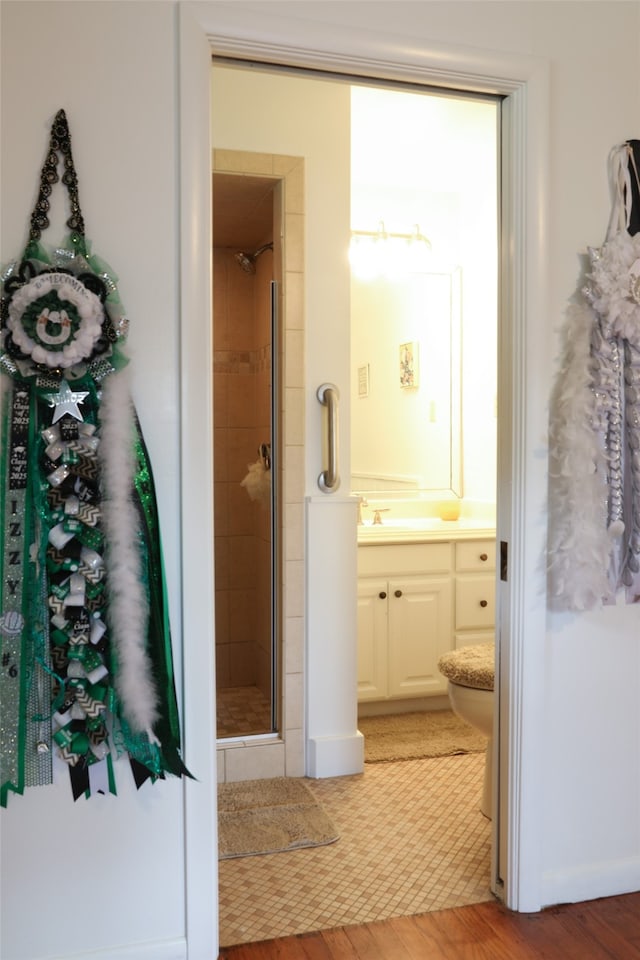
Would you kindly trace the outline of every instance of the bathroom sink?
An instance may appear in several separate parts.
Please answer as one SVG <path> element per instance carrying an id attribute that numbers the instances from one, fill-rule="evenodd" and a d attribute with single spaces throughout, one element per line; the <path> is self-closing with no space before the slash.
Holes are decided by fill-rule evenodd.
<path id="1" fill-rule="evenodd" d="M 396 530 L 400 529 L 415 530 L 425 530 L 438 529 L 456 524 L 460 521 L 447 521 L 443 520 L 438 517 L 404 518 L 399 518 L 386 518 L 379 524 L 375 524 L 370 521 L 364 523 L 359 529 L 379 531 L 390 528 Z"/>
<path id="2" fill-rule="evenodd" d="M 411 519 L 401 518 L 390 521 L 400 526 L 405 525 L 412 529 L 416 528 L 423 529 L 435 529 L 457 523 L 459 519 L 453 520 L 445 520 L 439 517 L 426 517 Z"/>
<path id="3" fill-rule="evenodd" d="M 370 521 L 365 523 L 358 527 L 358 536 L 359 540 L 366 539 L 398 537 L 432 533 L 440 533 L 446 530 L 452 530 L 459 526 L 459 521 L 444 521 L 437 517 L 426 517 L 424 518 L 385 518 L 381 524 L 374 524 Z"/>
<path id="4" fill-rule="evenodd" d="M 460 518 L 456 520 L 443 520 L 438 517 L 420 517 L 416 518 L 392 517 L 385 517 L 381 524 L 375 524 L 368 520 L 357 528 L 359 541 L 402 539 L 413 540 L 420 539 L 424 536 L 441 538 L 449 533 L 456 537 L 469 533 L 480 531 L 484 534 L 493 535 L 493 527 L 490 521 L 483 519 Z"/>

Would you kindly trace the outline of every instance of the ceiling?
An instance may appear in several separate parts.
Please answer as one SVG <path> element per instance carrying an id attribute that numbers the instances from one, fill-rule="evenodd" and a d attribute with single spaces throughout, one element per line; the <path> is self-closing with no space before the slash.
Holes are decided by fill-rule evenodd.
<path id="1" fill-rule="evenodd" d="M 213 173 L 213 247 L 228 247 L 250 252 L 268 240 L 273 239 L 273 193 L 276 181 L 270 178 L 218 173 Z"/>

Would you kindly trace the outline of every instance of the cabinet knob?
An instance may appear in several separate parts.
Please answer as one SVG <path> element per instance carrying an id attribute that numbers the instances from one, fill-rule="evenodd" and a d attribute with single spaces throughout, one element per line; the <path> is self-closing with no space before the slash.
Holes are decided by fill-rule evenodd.
<path id="1" fill-rule="evenodd" d="M 381 591 L 379 594 L 379 598 L 382 599 L 386 599 L 387 595 L 385 591 Z"/>
<path id="2" fill-rule="evenodd" d="M 480 601 L 480 605 L 482 608 L 486 608 L 488 604 L 488 601 L 483 599 L 483 600 Z"/>
<path id="3" fill-rule="evenodd" d="M 395 590 L 394 595 L 394 596 L 398 598 L 402 596 L 402 591 L 398 589 L 399 590 Z"/>
<path id="4" fill-rule="evenodd" d="M 480 560 L 484 562 L 487 561 L 488 557 L 487 553 L 482 553 L 480 556 Z"/>

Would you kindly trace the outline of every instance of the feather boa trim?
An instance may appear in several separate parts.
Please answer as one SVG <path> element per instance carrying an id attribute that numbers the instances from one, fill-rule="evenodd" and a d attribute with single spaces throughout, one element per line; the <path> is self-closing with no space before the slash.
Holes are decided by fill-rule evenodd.
<path id="1" fill-rule="evenodd" d="M 622 337 L 636 346 L 640 344 L 640 233 L 632 237 L 627 233 L 620 233 L 609 240 L 600 248 L 588 248 L 592 269 L 588 277 L 589 282 L 583 292 L 585 296 L 603 322 L 603 332 L 606 337 Z"/>
<path id="2" fill-rule="evenodd" d="M 100 408 L 101 433 L 100 454 L 103 491 L 102 514 L 106 546 L 105 558 L 109 593 L 108 619 L 116 657 L 115 682 L 124 717 L 135 732 L 147 734 L 151 742 L 159 743 L 152 730 L 158 718 L 158 698 L 146 649 L 147 626 L 149 611 L 141 560 L 138 511 L 132 497 L 135 466 L 134 445 L 134 412 L 130 396 L 128 370 L 126 369 L 105 379 Z"/>
<path id="3" fill-rule="evenodd" d="M 549 531 L 548 575 L 551 605 L 572 610 L 584 610 L 599 606 L 610 593 L 608 574 L 612 560 L 615 530 L 607 531 L 606 512 L 607 487 L 604 452 L 599 433 L 594 427 L 595 400 L 591 385 L 592 378 L 590 350 L 594 316 L 589 305 L 581 304 L 568 307 L 565 347 L 553 402 L 550 426 Z"/>

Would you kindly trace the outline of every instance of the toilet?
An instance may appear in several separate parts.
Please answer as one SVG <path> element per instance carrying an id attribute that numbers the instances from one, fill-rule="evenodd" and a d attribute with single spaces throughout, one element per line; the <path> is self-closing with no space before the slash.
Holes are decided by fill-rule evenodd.
<path id="1" fill-rule="evenodd" d="M 492 814 L 492 776 L 495 662 L 495 641 L 467 646 L 444 654 L 438 661 L 438 669 L 447 678 L 449 699 L 453 710 L 460 718 L 489 738 L 486 749 L 483 790 L 480 808 L 483 815 L 490 819 Z"/>

